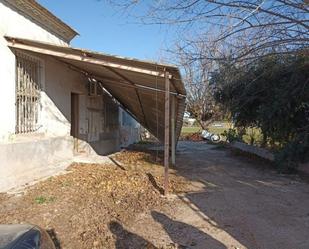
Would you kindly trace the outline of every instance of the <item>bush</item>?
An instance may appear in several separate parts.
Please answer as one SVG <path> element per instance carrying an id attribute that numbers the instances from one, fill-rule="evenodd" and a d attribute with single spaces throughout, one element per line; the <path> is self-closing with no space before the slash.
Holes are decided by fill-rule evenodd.
<path id="1" fill-rule="evenodd" d="M 297 164 L 306 154 L 308 150 L 307 140 L 309 117 L 309 58 L 303 50 L 299 54 L 293 55 L 270 56 L 251 63 L 244 66 L 239 66 L 225 62 L 212 77 L 212 82 L 216 88 L 215 95 L 216 100 L 226 108 L 231 114 L 236 128 L 245 129 L 251 127 L 256 127 L 261 130 L 264 145 L 277 150 L 277 160 L 281 166 L 288 168 L 294 168 Z M 233 140 L 238 138 L 233 130 L 225 134 Z"/>
<path id="2" fill-rule="evenodd" d="M 236 129 L 231 129 L 231 128 L 227 130 L 225 130 L 221 135 L 225 137 L 226 137 L 227 142 L 231 142 L 229 143 L 236 141 L 242 141 L 242 137 L 239 134 Z"/>
<path id="3" fill-rule="evenodd" d="M 286 171 L 290 172 L 295 170 L 297 167 L 299 163 L 309 160 L 309 132 L 305 131 L 305 132 L 299 134 L 299 136 L 293 141 L 287 144 L 280 150 L 276 153 L 275 154 L 275 161 L 279 170 L 282 171 Z"/>

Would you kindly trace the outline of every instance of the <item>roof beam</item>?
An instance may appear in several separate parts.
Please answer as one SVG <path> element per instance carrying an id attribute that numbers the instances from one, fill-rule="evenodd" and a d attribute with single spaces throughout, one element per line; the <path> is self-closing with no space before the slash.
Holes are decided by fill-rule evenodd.
<path id="1" fill-rule="evenodd" d="M 158 92 L 165 93 L 165 90 L 160 89 L 147 86 L 134 83 L 131 80 L 131 83 L 126 81 L 127 80 L 115 80 L 114 78 L 106 77 L 107 76 L 102 77 L 84 70 L 76 66 L 64 61 L 60 59 L 56 59 L 59 61 L 67 65 L 71 69 L 81 73 L 88 77 L 92 77 L 101 81 L 104 81 L 104 83 L 111 84 L 117 84 L 121 87 L 127 87 L 134 88 L 138 89 L 139 88 L 143 90 L 146 90 Z M 178 98 L 186 98 L 186 96 L 185 95 L 170 91 L 170 94 L 175 96 Z"/>
<path id="2" fill-rule="evenodd" d="M 106 61 L 107 60 L 97 59 L 87 56 L 87 52 L 84 52 L 80 50 L 73 49 L 68 47 L 69 48 L 59 47 L 62 49 L 66 49 L 82 53 L 79 55 L 68 52 L 64 52 L 52 50 L 47 48 L 42 48 L 35 46 L 29 45 L 21 42 L 15 38 L 5 37 L 8 41 L 8 45 L 9 47 L 21 49 L 39 53 L 49 55 L 66 59 L 90 63 L 103 66 L 110 68 L 119 69 L 130 71 L 138 73 L 150 75 L 156 77 L 160 77 L 165 78 L 164 73 L 157 71 L 150 70 L 137 67 L 129 66 Z M 173 77 L 170 75 L 170 79 Z"/>

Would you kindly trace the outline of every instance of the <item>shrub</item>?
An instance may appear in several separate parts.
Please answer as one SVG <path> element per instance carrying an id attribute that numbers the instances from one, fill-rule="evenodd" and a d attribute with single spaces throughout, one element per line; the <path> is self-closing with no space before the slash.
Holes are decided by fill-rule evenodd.
<path id="1" fill-rule="evenodd" d="M 242 137 L 239 134 L 236 129 L 231 129 L 231 128 L 227 130 L 225 130 L 221 135 L 225 137 L 226 137 L 227 142 L 231 142 L 229 143 L 236 141 L 242 141 Z"/>
<path id="2" fill-rule="evenodd" d="M 212 81 L 216 88 L 215 96 L 217 101 L 221 104 L 230 112 L 236 127 L 242 129 L 250 127 L 256 127 L 260 129 L 263 137 L 263 144 L 277 150 L 277 164 L 287 168 L 295 168 L 300 159 L 304 157 L 308 150 L 304 136 L 307 140 L 309 117 L 309 58 L 305 51 L 301 51 L 299 54 L 270 56 L 250 63 L 244 66 L 231 65 L 226 62 L 220 66 L 218 71 L 213 74 Z M 227 135 L 233 139 L 237 138 L 235 133 L 231 132 Z"/>

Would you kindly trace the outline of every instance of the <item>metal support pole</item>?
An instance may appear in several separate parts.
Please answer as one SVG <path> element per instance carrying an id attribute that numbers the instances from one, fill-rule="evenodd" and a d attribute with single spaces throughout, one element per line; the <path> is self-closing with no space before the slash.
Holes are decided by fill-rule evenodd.
<path id="1" fill-rule="evenodd" d="M 175 166 L 175 162 L 176 158 L 175 159 L 176 147 L 175 129 L 175 103 L 176 105 L 175 97 L 173 96 L 170 97 L 172 98 L 171 105 L 171 157 L 172 165 Z"/>
<path id="2" fill-rule="evenodd" d="M 170 89 L 170 85 L 169 74 L 166 70 L 165 75 L 165 123 L 164 142 L 164 195 L 168 195 L 169 183 L 169 143 L 170 121 L 170 93 L 169 95 Z"/>

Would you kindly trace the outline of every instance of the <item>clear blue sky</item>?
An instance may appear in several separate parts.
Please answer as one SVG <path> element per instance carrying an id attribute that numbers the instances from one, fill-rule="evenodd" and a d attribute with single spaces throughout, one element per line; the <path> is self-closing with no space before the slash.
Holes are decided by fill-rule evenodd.
<path id="1" fill-rule="evenodd" d="M 39 0 L 37 1 L 58 17 L 77 31 L 80 35 L 75 38 L 70 44 L 74 47 L 79 47 L 111 54 L 137 58 L 154 60 L 159 57 L 160 49 L 165 47 L 169 39 L 167 31 L 159 26 L 135 24 L 137 20 L 128 17 L 122 13 L 117 12 L 115 8 L 111 6 L 104 1 L 94 0 Z"/>

